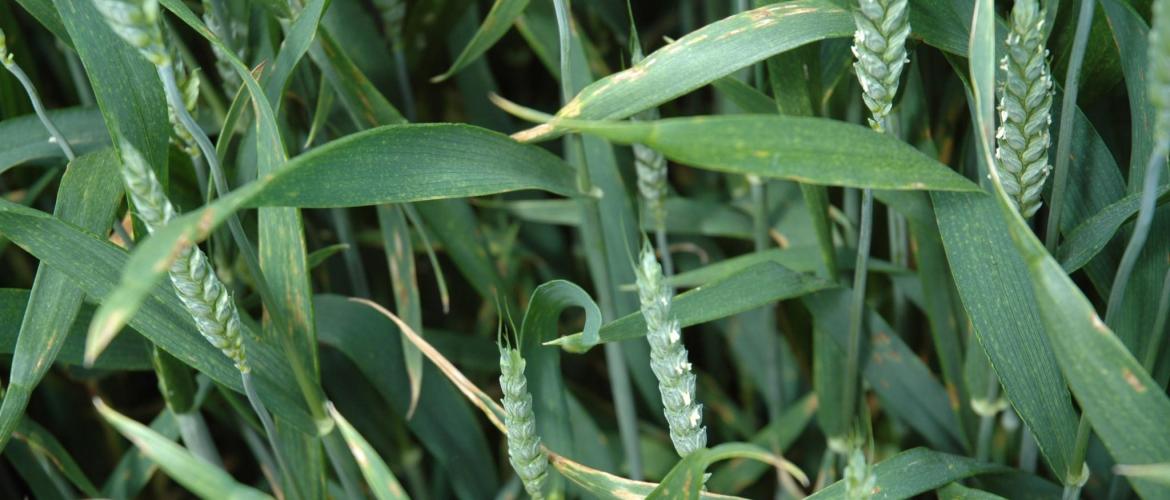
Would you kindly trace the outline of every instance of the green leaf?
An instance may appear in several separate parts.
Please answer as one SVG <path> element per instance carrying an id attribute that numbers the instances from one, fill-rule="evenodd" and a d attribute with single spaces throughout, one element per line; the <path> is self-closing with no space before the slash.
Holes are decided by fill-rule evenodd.
<path id="1" fill-rule="evenodd" d="M 1004 497 L 980 490 L 963 486 L 957 482 L 953 482 L 939 489 L 937 493 L 940 500 L 1005 500 Z"/>
<path id="2" fill-rule="evenodd" d="M 1117 48 L 1129 100 L 1131 130 L 1142 132 L 1130 134 L 1131 141 L 1129 175 L 1129 192 L 1135 193 L 1140 192 L 1141 182 L 1145 174 L 1147 160 L 1154 146 L 1154 134 L 1148 132 L 1153 130 L 1155 119 L 1155 107 L 1151 103 L 1148 93 L 1149 89 L 1147 70 L 1150 66 L 1147 59 L 1147 53 L 1149 49 L 1149 27 L 1131 4 L 1114 0 L 1102 0 L 1100 3 L 1112 33 L 1112 39 Z"/>
<path id="3" fill-rule="evenodd" d="M 258 499 L 273 498 L 268 495 L 237 482 L 225 472 L 197 458 L 176 443 L 162 436 L 150 428 L 122 415 L 95 398 L 94 403 L 102 417 L 166 472 L 174 480 L 199 496 L 207 498 L 240 499 Z"/>
<path id="4" fill-rule="evenodd" d="M 883 409 L 921 434 L 935 449 L 964 451 L 968 446 L 953 408 L 952 397 L 937 380 L 926 364 L 903 342 L 894 329 L 879 314 L 868 308 L 865 322 L 868 333 L 865 341 L 868 355 L 862 368 L 862 375 L 883 402 Z M 816 320 L 817 334 L 824 333 L 836 341 L 838 350 L 843 353 L 847 342 L 848 316 L 852 292 L 845 288 L 835 288 L 804 297 L 804 303 Z M 838 422 L 840 432 L 847 431 L 851 422 Z M 822 401 L 822 411 L 826 411 L 834 401 Z"/>
<path id="5" fill-rule="evenodd" d="M 158 167 L 166 165 L 171 127 L 167 117 L 165 97 L 154 67 L 134 49 L 109 28 L 91 0 L 53 0 L 73 41 L 88 76 L 111 137 L 123 137 L 146 158 L 148 164 Z M 115 147 L 120 147 L 115 139 Z"/>
<path id="6" fill-rule="evenodd" d="M 529 0 L 496 0 L 479 28 L 471 40 L 464 48 L 446 72 L 431 79 L 432 84 L 446 80 L 473 62 L 495 44 L 507 31 L 528 5 Z"/>
<path id="7" fill-rule="evenodd" d="M 575 172 L 555 157 L 537 147 L 515 143 L 500 134 L 465 125 L 425 124 L 380 127 L 346 137 L 291 160 L 284 168 L 243 186 L 200 209 L 177 218 L 144 241 L 135 249 L 116 289 L 103 303 L 91 325 L 90 353 L 95 355 L 133 314 L 145 296 L 162 277 L 176 255 L 175 248 L 202 240 L 229 216 L 244 206 L 286 206 L 309 207 L 354 206 L 489 194 L 520 189 L 542 189 L 566 195 L 576 194 Z M 390 173 L 385 169 L 388 160 L 401 166 Z M 490 157 L 482 157 L 481 150 L 495 151 Z"/>
<path id="8" fill-rule="evenodd" d="M 118 499 L 136 498 L 158 468 L 157 464 L 148 458 L 137 448 L 130 448 L 123 455 L 109 476 L 101 491 L 102 496 Z M 160 435 L 169 440 L 179 439 L 180 434 L 179 425 L 174 414 L 168 410 L 164 410 L 155 417 L 150 424 L 150 428 Z"/>
<path id="9" fill-rule="evenodd" d="M 264 182 L 264 189 L 248 202 L 248 206 L 293 206 L 305 208 L 360 206 L 459 197 L 470 197 L 526 189 L 539 189 L 568 196 L 577 194 L 574 170 L 549 153 L 539 148 L 518 144 L 498 133 L 471 126 L 456 124 L 420 124 L 381 127 L 346 136 L 291 160 L 289 164 Z M 492 151 L 492 155 L 484 156 L 482 151 Z"/>
<path id="10" fill-rule="evenodd" d="M 595 498 L 599 500 L 628 500 L 632 498 L 644 498 L 657 488 L 658 484 L 640 481 L 635 481 L 594 469 L 567 459 L 559 455 L 550 454 L 550 462 L 558 472 L 589 494 L 591 498 Z M 725 496 L 703 491 L 700 498 L 707 499 L 733 499 L 738 497 Z"/>
<path id="11" fill-rule="evenodd" d="M 7 391 L 0 406 L 0 450 L 4 446 L 24 411 L 33 390 L 51 366 L 60 350 L 81 307 L 84 294 L 66 273 L 48 266 L 43 266 L 37 270 L 14 351 Z M 120 161 L 112 150 L 106 150 L 80 157 L 70 165 L 62 179 L 54 212 L 55 216 L 65 222 L 75 224 L 83 230 L 98 237 L 107 234 L 116 209 L 121 199 L 123 190 L 119 175 Z"/>
<path id="12" fill-rule="evenodd" d="M 457 391 L 433 365 L 425 363 L 421 397 L 413 417 L 405 422 L 420 443 L 446 470 L 459 472 L 450 476 L 451 486 L 460 498 L 487 498 L 496 494 L 495 462 L 482 429 L 466 402 Z M 404 418 L 410 405 L 410 385 L 405 369 L 400 361 L 403 357 L 399 330 L 393 322 L 367 306 L 333 295 L 317 295 L 314 299 L 319 340 L 346 355 L 399 416 Z"/>
<path id="13" fill-rule="evenodd" d="M 1064 242 L 1057 250 L 1056 256 L 1067 273 L 1072 273 L 1082 268 L 1101 252 L 1111 242 L 1123 225 L 1135 217 L 1140 207 L 1140 193 L 1133 193 L 1103 208 L 1093 216 L 1085 220 L 1066 235 Z M 1165 203 L 1167 193 L 1170 193 L 1170 186 L 1161 186 L 1158 191 L 1159 203 Z"/>
<path id="14" fill-rule="evenodd" d="M 378 205 L 377 214 L 390 273 L 391 286 L 398 315 L 417 332 L 423 333 L 422 313 L 417 278 L 414 265 L 414 254 L 403 206 Z M 422 354 L 414 345 L 404 338 L 402 342 L 405 368 L 410 381 L 410 404 L 407 413 L 408 418 L 413 412 L 420 394 L 422 379 Z"/>
<path id="15" fill-rule="evenodd" d="M 948 261 L 963 304 L 981 346 L 990 360 L 1009 401 L 1036 438 L 1040 450 L 1055 471 L 1067 471 L 1068 457 L 1073 449 L 1076 417 L 1065 383 L 1051 348 L 1042 333 L 1044 328 L 1036 307 L 1036 297 L 1028 278 L 1027 267 L 1014 248 L 1008 229 L 991 197 L 979 194 L 934 193 L 932 196 Z"/>
<path id="16" fill-rule="evenodd" d="M 338 425 L 374 496 L 379 500 L 408 499 L 409 497 L 402 488 L 386 464 L 373 448 L 360 434 L 333 406 L 329 404 L 329 412 Z"/>
<path id="17" fill-rule="evenodd" d="M 311 284 L 309 280 L 305 231 L 301 213 L 296 207 L 264 207 L 257 211 L 258 263 L 272 298 L 265 298 L 266 313 L 262 321 L 264 337 L 276 340 L 282 348 L 297 385 L 315 419 L 322 425 L 328 425 L 329 419 L 325 412 L 325 398 L 320 379 Z M 326 0 L 309 0 L 288 27 L 272 67 L 264 76 L 264 93 L 275 117 L 279 115 L 284 91 L 295 68 L 312 42 L 326 4 Z M 308 498 L 321 497 L 325 481 L 319 434 L 303 434 L 290 430 L 277 418 L 277 436 L 268 436 L 278 441 L 276 453 L 283 456 L 288 467 L 281 478 L 287 491 L 292 490 Z M 269 176 L 289 166 L 286 150 L 276 122 L 262 115 L 255 135 L 257 159 L 256 173 L 259 177 Z"/>
<path id="18" fill-rule="evenodd" d="M 72 47 L 73 43 L 58 13 L 51 0 L 15 0 L 19 4 L 43 25 L 47 29 L 68 46 Z"/>
<path id="19" fill-rule="evenodd" d="M 719 281 L 695 289 L 675 297 L 671 308 L 675 319 L 684 327 L 711 321 L 729 316 L 780 300 L 794 298 L 835 286 L 825 280 L 793 272 L 774 262 L 763 262 L 748 267 Z M 557 345 L 571 352 L 582 352 L 600 343 L 639 338 L 646 334 L 645 320 L 638 311 L 601 326 L 599 336 L 592 336 L 588 331 L 552 340 L 549 345 Z"/>
<path id="20" fill-rule="evenodd" d="M 600 309 L 587 292 L 571 282 L 556 279 L 537 287 L 533 292 L 519 331 L 519 348 L 527 363 L 526 374 L 530 391 L 533 397 L 538 431 L 544 445 L 553 452 L 573 457 L 572 427 L 570 423 L 566 388 L 562 376 L 560 364 L 561 350 L 543 345 L 545 341 L 557 334 L 559 317 L 564 310 L 571 307 L 579 307 L 584 309 L 586 317 L 583 336 L 587 342 L 597 343 L 602 320 Z M 549 491 L 559 491 L 560 487 L 553 482 Z"/>
<path id="21" fill-rule="evenodd" d="M 770 423 L 752 437 L 751 443 L 765 449 L 787 449 L 803 433 L 818 407 L 817 397 L 810 394 L 799 400 L 789 408 L 776 420 Z M 711 490 L 737 492 L 749 486 L 767 471 L 767 464 L 751 460 L 739 460 L 731 463 L 715 471 L 706 483 Z"/>
<path id="22" fill-rule="evenodd" d="M 820 118 L 767 115 L 728 115 L 669 119 L 647 122 L 591 122 L 555 119 L 546 126 L 593 134 L 622 144 L 642 143 L 659 151 L 676 162 L 721 172 L 788 179 L 804 183 L 874 189 L 966 191 L 977 190 L 977 186 L 943 165 L 897 139 L 862 126 Z M 527 142 L 531 136 L 520 133 L 514 136 Z"/>
<path id="23" fill-rule="evenodd" d="M 807 485 L 808 480 L 800 469 L 784 460 L 753 444 L 741 443 L 727 443 L 711 448 L 706 448 L 693 452 L 682 459 L 650 494 L 646 496 L 646 500 L 657 499 L 700 499 L 703 488 L 706 469 L 716 462 L 736 458 L 754 460 L 771 464 L 796 478 L 800 482 Z"/>
<path id="24" fill-rule="evenodd" d="M 0 121 L 0 173 L 24 163 L 50 160 L 54 162 L 64 159 L 64 154 L 58 145 L 50 141 L 51 136 L 35 115 L 28 115 Z M 111 138 L 104 128 L 100 112 L 96 109 L 79 107 L 47 111 L 48 116 L 66 139 L 77 154 L 82 155 L 108 144 Z"/>
<path id="25" fill-rule="evenodd" d="M 125 252 L 112 244 L 47 214 L 0 199 L 0 233 L 48 265 L 69 275 L 73 283 L 98 302 L 108 298 L 128 262 Z M 140 311 L 129 321 L 130 326 L 154 343 L 185 363 L 208 375 L 218 383 L 243 393 L 239 372 L 225 356 L 201 337 L 169 283 L 147 288 L 142 298 Z M 258 391 L 271 411 L 277 412 L 304 432 L 316 432 L 316 426 L 307 414 L 301 398 L 285 383 L 292 378 L 285 360 L 264 343 L 259 342 L 255 332 L 245 326 L 245 341 L 250 363 L 256 372 Z"/>
<path id="26" fill-rule="evenodd" d="M 1117 463 L 1144 464 L 1170 461 L 1170 430 L 1160 423 L 1170 419 L 1170 400 L 1113 332 L 1102 321 L 1091 304 L 1019 219 L 1008 222 L 1018 250 L 1026 261 L 1047 335 L 1069 385 L 1098 436 Z M 1170 494 L 1170 485 L 1133 477 L 1130 482 L 1142 497 L 1153 498 Z"/>
<path id="27" fill-rule="evenodd" d="M 139 335 L 127 335 L 118 337 L 102 355 L 97 359 L 92 368 L 100 370 L 125 371 L 148 371 L 152 369 L 150 358 L 150 345 Z M 0 288 L 0 354 L 11 355 L 15 354 L 20 329 L 30 296 L 30 289 L 8 289 Z M 88 304 L 82 304 L 76 319 L 66 333 L 59 351 L 55 357 L 55 362 L 60 365 L 78 367 L 84 366 L 84 348 L 86 327 L 93 315 L 94 307 Z M 15 404 L 16 396 L 12 393 L 13 389 L 10 385 L 5 400 L 12 398 Z"/>
<path id="28" fill-rule="evenodd" d="M 982 474 L 1005 472 L 1011 470 L 1004 466 L 982 462 L 969 458 L 939 452 L 923 448 L 915 448 L 895 455 L 875 465 L 872 470 L 877 480 L 872 499 L 887 499 L 908 498 L 928 492 L 958 480 Z M 807 498 L 814 500 L 846 498 L 845 486 L 841 480 Z"/>
<path id="29" fill-rule="evenodd" d="M 855 28 L 847 10 L 827 0 L 796 0 L 740 13 L 701 28 L 656 51 L 628 69 L 601 79 L 585 88 L 558 112 L 557 117 L 589 120 L 625 118 L 674 98 L 773 55 L 812 42 L 828 38 L 851 36 Z M 554 137 L 555 131 L 546 129 L 533 134 L 532 138 L 549 139 Z"/>
<path id="30" fill-rule="evenodd" d="M 67 500 L 78 496 L 60 475 L 57 470 L 47 463 L 46 459 L 36 455 L 28 445 L 23 442 L 16 442 L 6 448 L 4 452 L 5 457 L 28 486 L 35 497 L 39 499 L 54 500 Z"/>

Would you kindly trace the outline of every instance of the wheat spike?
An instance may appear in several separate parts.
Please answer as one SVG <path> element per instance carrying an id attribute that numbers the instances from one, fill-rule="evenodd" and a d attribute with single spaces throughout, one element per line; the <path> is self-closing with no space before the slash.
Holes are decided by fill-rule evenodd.
<path id="1" fill-rule="evenodd" d="M 242 374 L 250 371 L 242 342 L 241 325 L 237 308 L 230 294 L 216 275 L 204 253 L 197 247 L 192 245 L 184 248 L 170 267 L 169 274 L 177 294 L 194 321 L 201 335 L 233 361 Z M 123 163 L 122 174 L 127 191 L 140 219 L 146 227 L 152 233 L 163 226 L 177 215 L 176 209 L 167 197 L 161 184 L 140 153 L 132 146 L 124 142 L 121 147 Z"/>
<path id="2" fill-rule="evenodd" d="M 537 433 L 532 397 L 527 388 L 527 380 L 524 372 L 526 363 L 518 349 L 508 346 L 500 345 L 500 382 L 503 394 L 504 418 L 507 435 L 507 444 L 509 460 L 529 495 L 535 500 L 543 499 L 544 487 L 548 474 L 548 459 L 541 447 L 541 439 Z"/>
<path id="3" fill-rule="evenodd" d="M 183 105 L 189 113 L 194 112 L 198 102 L 201 80 L 198 70 L 187 71 L 186 66 L 179 57 L 175 57 L 174 70 L 178 87 L 182 91 Z M 174 109 L 168 106 L 168 117 L 172 127 L 173 135 L 170 141 L 192 158 L 197 158 L 202 154 L 195 139 L 182 123 Z"/>
<path id="4" fill-rule="evenodd" d="M 682 343 L 679 322 L 670 317 L 672 292 L 665 283 L 662 270 L 649 243 L 644 242 L 636 272 L 642 314 L 647 324 L 647 339 L 651 348 L 651 367 L 657 379 L 671 438 L 677 453 L 683 457 L 706 446 L 706 428 L 702 426 L 702 405 L 697 402 L 695 396 L 696 377 L 688 360 L 688 353 Z"/>
<path id="5" fill-rule="evenodd" d="M 228 47 L 234 48 L 237 59 L 245 60 L 247 55 L 247 25 L 234 18 L 225 23 L 212 0 L 203 0 L 203 20 L 208 29 Z M 212 52 L 215 58 L 215 69 L 224 84 L 225 90 L 228 95 L 233 95 L 238 92 L 242 84 L 241 78 L 229 61 L 229 54 L 216 44 L 211 44 Z"/>
<path id="6" fill-rule="evenodd" d="M 910 32 L 908 0 L 859 0 L 859 7 L 853 13 L 856 28 L 852 50 L 856 60 L 854 68 L 863 91 L 863 99 L 872 116 L 869 123 L 875 130 L 883 131 L 885 118 L 890 114 L 902 70 L 908 60 L 905 43 Z"/>
<path id="7" fill-rule="evenodd" d="M 141 52 L 149 61 L 157 66 L 164 66 L 171 63 L 171 56 L 164 43 L 161 31 L 158 24 L 159 12 L 158 0 L 94 0 L 94 4 L 116 34 Z"/>
<path id="8" fill-rule="evenodd" d="M 1011 28 L 1006 40 L 1006 54 L 1000 63 L 1004 73 L 999 105 L 1000 124 L 996 136 L 996 165 L 1003 188 L 1024 218 L 1033 216 L 1042 204 L 1041 191 L 1051 169 L 1048 160 L 1053 89 L 1044 41 L 1044 16 L 1035 0 L 1017 0 L 1011 14 Z"/>
<path id="9" fill-rule="evenodd" d="M 855 445 L 850 453 L 847 465 L 843 475 L 846 489 L 845 497 L 849 500 L 868 500 L 873 497 L 873 492 L 876 486 L 876 477 L 860 446 Z"/>

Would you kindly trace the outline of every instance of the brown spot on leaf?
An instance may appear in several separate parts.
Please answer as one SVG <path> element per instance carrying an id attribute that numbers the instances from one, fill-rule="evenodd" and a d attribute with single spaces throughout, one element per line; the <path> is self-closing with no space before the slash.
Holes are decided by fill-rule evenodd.
<path id="1" fill-rule="evenodd" d="M 1127 368 L 1122 368 L 1122 374 L 1124 379 L 1136 393 L 1143 393 L 1147 391 L 1147 388 L 1135 374 Z"/>

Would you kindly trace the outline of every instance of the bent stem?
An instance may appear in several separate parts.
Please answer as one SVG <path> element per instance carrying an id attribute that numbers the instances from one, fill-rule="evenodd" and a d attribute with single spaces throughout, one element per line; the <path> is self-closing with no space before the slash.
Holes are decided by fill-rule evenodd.
<path id="1" fill-rule="evenodd" d="M 35 88 L 25 72 L 16 64 L 14 62 L 3 64 L 6 69 L 19 81 L 25 90 L 37 116 L 67 158 L 70 163 L 77 157 L 66 139 L 61 133 L 48 116 L 41 100 Z"/>
<path id="2" fill-rule="evenodd" d="M 179 120 L 195 140 L 210 169 L 216 190 L 222 195 L 230 191 L 215 149 L 206 135 L 186 109 L 182 99 L 182 94 L 177 85 L 172 65 L 157 66 L 158 73 L 163 83 L 167 99 Z M 262 272 L 255 249 L 247 237 L 237 215 L 233 213 L 228 218 L 229 229 L 254 279 L 256 289 L 264 303 L 273 304 L 273 297 Z M 277 321 L 283 321 L 278 318 L 273 318 Z"/>

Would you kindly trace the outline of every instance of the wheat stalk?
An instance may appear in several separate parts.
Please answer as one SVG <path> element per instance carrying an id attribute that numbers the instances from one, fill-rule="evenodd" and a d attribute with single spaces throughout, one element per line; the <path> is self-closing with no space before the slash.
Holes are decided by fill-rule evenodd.
<path id="1" fill-rule="evenodd" d="M 36 114 L 51 136 L 51 141 L 56 143 L 71 163 L 76 157 L 74 152 L 63 135 L 48 116 L 34 85 L 23 70 L 16 63 L 13 56 L 7 49 L 7 39 L 4 31 L 0 28 L 0 62 L 21 84 L 34 108 Z"/>
<path id="2" fill-rule="evenodd" d="M 1036 0 L 1020 0 L 1015 3 L 1011 15 L 1011 28 L 1006 40 L 1006 53 L 1001 64 L 1004 74 L 999 103 L 1000 124 L 996 136 L 996 166 L 1002 187 L 1024 219 L 1033 216 L 1042 204 L 1041 191 L 1051 170 L 1048 160 L 1053 89 L 1045 45 L 1044 18 Z"/>
<path id="3" fill-rule="evenodd" d="M 507 446 L 510 463 L 520 478 L 528 494 L 535 500 L 540 500 L 544 495 L 544 488 L 548 475 L 548 458 L 541 446 L 541 440 L 537 432 L 532 397 L 528 391 L 526 377 L 524 372 L 526 363 L 519 350 L 508 345 L 500 344 L 500 382 L 503 394 L 504 422 L 507 432 Z"/>
<path id="4" fill-rule="evenodd" d="M 671 438 L 677 453 L 684 457 L 706 446 L 706 428 L 702 426 L 702 405 L 697 403 L 695 396 L 696 377 L 688 360 L 688 353 L 682 343 L 679 323 L 670 316 L 672 292 L 665 282 L 661 268 L 648 241 L 644 242 L 640 257 L 640 263 L 636 270 L 641 309 L 647 328 L 646 336 L 651 348 L 651 367 L 657 379 Z"/>
<path id="5" fill-rule="evenodd" d="M 852 11 L 856 29 L 852 51 L 856 59 L 854 67 L 862 92 L 863 100 L 871 113 L 868 123 L 876 132 L 886 132 L 888 119 L 898 87 L 901 72 L 908 61 L 905 45 L 910 29 L 908 0 L 858 0 L 858 8 Z M 847 419 L 853 417 L 860 385 L 859 369 L 865 308 L 865 293 L 868 269 L 868 257 L 872 240 L 873 220 L 873 192 L 865 188 L 862 192 L 862 201 L 851 305 L 849 313 L 849 327 L 845 369 L 845 380 L 843 394 L 843 412 Z"/>

